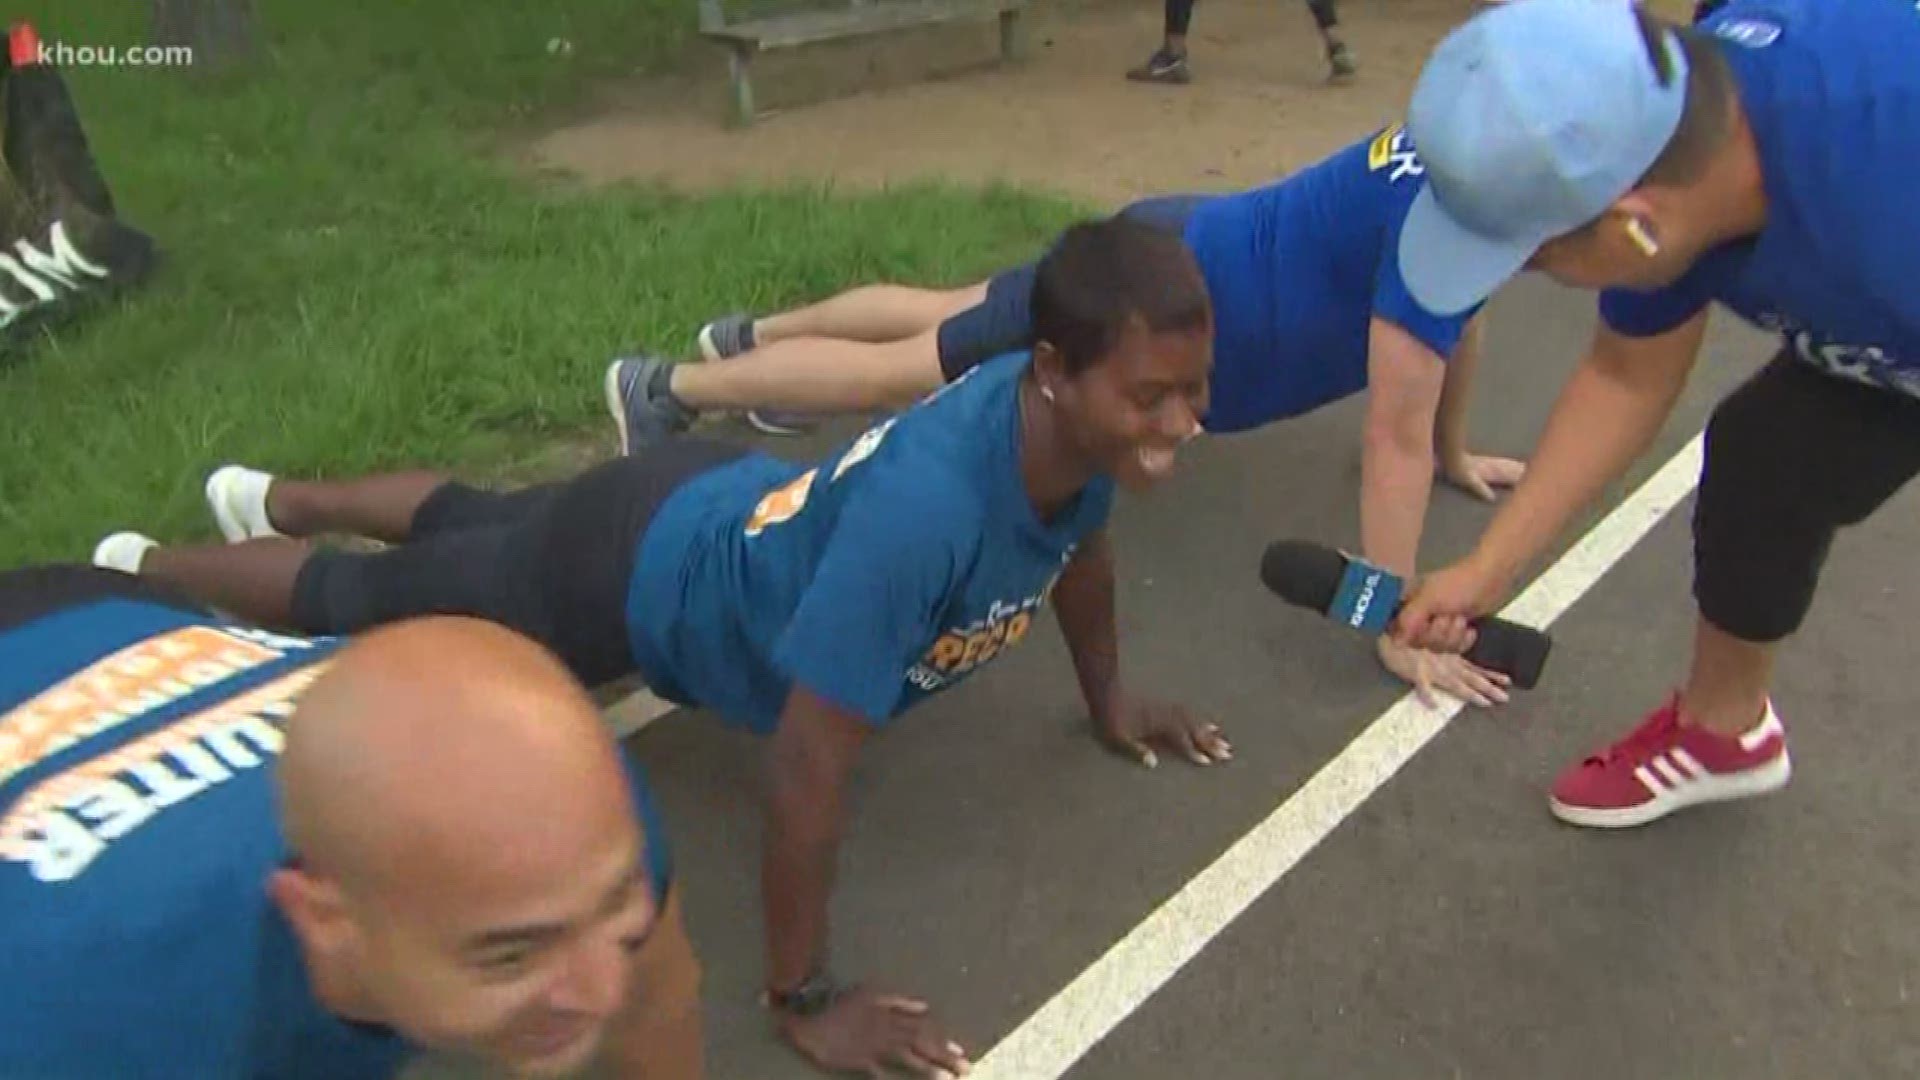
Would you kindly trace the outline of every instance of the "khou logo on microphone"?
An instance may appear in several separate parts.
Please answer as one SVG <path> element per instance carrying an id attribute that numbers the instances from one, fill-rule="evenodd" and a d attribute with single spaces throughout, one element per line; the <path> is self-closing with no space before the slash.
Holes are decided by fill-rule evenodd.
<path id="1" fill-rule="evenodd" d="M 1403 587 L 1402 581 L 1398 576 L 1360 560 L 1350 558 L 1345 567 L 1328 616 L 1353 628 L 1376 634 L 1384 632 L 1398 609 Z"/>

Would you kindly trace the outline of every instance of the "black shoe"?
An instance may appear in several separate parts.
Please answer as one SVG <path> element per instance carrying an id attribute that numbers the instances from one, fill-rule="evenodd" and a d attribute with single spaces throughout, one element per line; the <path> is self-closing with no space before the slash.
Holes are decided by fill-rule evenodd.
<path id="1" fill-rule="evenodd" d="M 1155 52 L 1144 64 L 1127 72 L 1127 78 L 1132 81 L 1168 84 L 1188 84 L 1192 79 L 1187 57 L 1183 54 L 1175 55 L 1163 47 Z"/>
<path id="2" fill-rule="evenodd" d="M 1329 81 L 1344 82 L 1351 80 L 1357 73 L 1357 65 L 1348 46 L 1343 42 L 1336 41 L 1328 45 L 1327 52 L 1330 74 Z"/>

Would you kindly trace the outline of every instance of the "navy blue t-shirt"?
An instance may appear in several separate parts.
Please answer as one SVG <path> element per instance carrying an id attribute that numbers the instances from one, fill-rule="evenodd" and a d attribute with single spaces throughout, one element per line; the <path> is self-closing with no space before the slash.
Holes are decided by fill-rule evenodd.
<path id="1" fill-rule="evenodd" d="M 1699 24 L 1717 37 L 1731 66 L 1760 155 L 1768 206 L 1767 222 L 1759 236 L 1714 249 L 1669 288 L 1648 292 L 1617 290 L 1603 294 L 1599 307 L 1607 325 L 1626 335 L 1648 336 L 1674 328 L 1716 300 L 1761 328 L 1779 331 L 1800 358 L 1837 376 L 1920 396 L 1920 295 L 1910 263 L 1920 246 L 1920 208 L 1914 178 L 1920 171 L 1920 9 L 1910 0 L 1731 0 L 1717 7 Z"/>
<path id="2" fill-rule="evenodd" d="M 661 697 L 705 707 L 760 734 L 773 732 L 794 683 L 882 726 L 931 694 L 951 687 L 1024 637 L 1054 582 L 1082 540 L 1105 523 L 1112 501 L 1112 480 L 1096 478 L 1048 523 L 1039 519 L 1023 483 L 1017 387 L 1031 357 L 1023 352 L 990 360 L 811 467 L 755 454 L 698 477 L 667 499 L 640 542 L 629 598 L 629 623 L 639 669 Z"/>
<path id="3" fill-rule="evenodd" d="M 1240 431 L 1310 411 L 1364 389 L 1368 380 L 1368 326 L 1374 316 L 1398 326 L 1444 359 L 1450 357 L 1475 309 L 1449 316 L 1434 315 L 1411 297 L 1400 275 L 1397 256 L 1399 234 L 1413 200 L 1425 182 L 1425 169 L 1402 126 L 1394 125 L 1272 185 L 1207 200 L 1188 219 L 1184 236 L 1205 277 L 1214 304 L 1216 331 L 1211 410 L 1205 426 L 1215 433 Z"/>
<path id="4" fill-rule="evenodd" d="M 116 597 L 79 602 L 0 631 L 0 1010 L 0 1075 L 111 1080 L 274 1077 L 348 1080 L 397 1074 L 411 1052 L 391 1030 L 334 1018 L 313 996 L 294 934 L 266 893 L 267 877 L 289 857 L 273 802 L 272 767 L 292 705 L 339 648 L 340 639 L 288 637 L 227 623 L 160 602 Z M 638 771 L 630 774 L 650 843 L 650 870 L 662 891 L 670 871 L 665 839 Z"/>

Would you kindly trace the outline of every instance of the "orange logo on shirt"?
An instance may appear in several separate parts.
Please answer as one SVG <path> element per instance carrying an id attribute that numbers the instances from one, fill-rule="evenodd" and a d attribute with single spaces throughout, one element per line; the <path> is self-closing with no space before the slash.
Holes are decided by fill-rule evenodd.
<path id="1" fill-rule="evenodd" d="M 813 469 L 765 495 L 756 506 L 745 525 L 745 534 L 750 537 L 759 535 L 767 526 L 780 524 L 792 519 L 804 508 L 819 470 Z"/>
<path id="2" fill-rule="evenodd" d="M 134 720 L 194 692 L 281 657 L 282 652 L 211 627 L 195 626 L 170 631 L 136 643 L 92 664 L 0 717 L 0 783 L 85 739 Z"/>

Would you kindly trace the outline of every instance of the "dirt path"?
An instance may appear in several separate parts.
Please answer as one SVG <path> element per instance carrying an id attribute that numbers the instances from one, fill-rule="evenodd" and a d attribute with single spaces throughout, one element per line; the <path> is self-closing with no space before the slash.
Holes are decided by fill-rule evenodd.
<path id="1" fill-rule="evenodd" d="M 1190 45 L 1197 81 L 1183 88 L 1128 83 L 1121 75 L 1158 43 L 1161 10 L 1154 0 L 1085 7 L 1050 6 L 1034 16 L 1032 59 L 1015 69 L 991 66 L 997 40 L 993 26 L 954 27 L 849 46 L 821 46 L 756 62 L 762 105 L 791 106 L 742 132 L 721 126 L 724 63 L 719 53 L 701 56 L 690 74 L 609 89 L 582 115 L 523 148 L 528 163 L 573 172 L 589 183 L 640 177 L 687 187 L 799 179 L 863 185 L 923 179 L 972 184 L 1000 181 L 1044 187 L 1109 204 L 1156 192 L 1229 188 L 1256 183 L 1299 167 L 1399 116 L 1419 64 L 1434 42 L 1469 11 L 1469 0 L 1360 0 L 1343 4 L 1343 26 L 1362 67 L 1357 82 L 1328 87 L 1317 37 L 1301 0 L 1201 0 Z"/>

